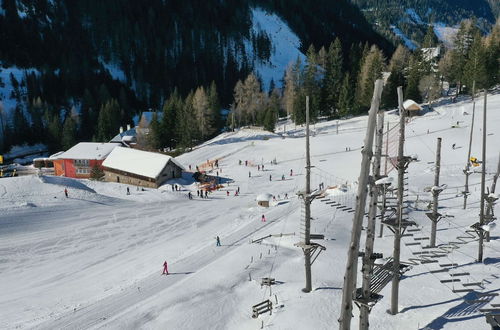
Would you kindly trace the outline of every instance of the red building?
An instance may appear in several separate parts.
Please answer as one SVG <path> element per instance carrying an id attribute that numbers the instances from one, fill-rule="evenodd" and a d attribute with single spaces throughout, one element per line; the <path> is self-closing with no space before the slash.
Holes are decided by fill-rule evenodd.
<path id="1" fill-rule="evenodd" d="M 81 142 L 71 148 L 67 151 L 63 153 L 53 160 L 54 165 L 55 175 L 76 178 L 89 178 L 92 168 L 96 165 L 102 169 L 102 163 L 112 150 L 120 144 L 114 143 L 103 143 Z"/>

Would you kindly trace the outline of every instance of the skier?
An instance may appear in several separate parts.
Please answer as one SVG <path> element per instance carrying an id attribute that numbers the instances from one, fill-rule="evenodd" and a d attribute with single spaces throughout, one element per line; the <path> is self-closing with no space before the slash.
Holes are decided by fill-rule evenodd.
<path id="1" fill-rule="evenodd" d="M 258 171 L 260 171 L 260 165 L 258 165 Z"/>
<path id="2" fill-rule="evenodd" d="M 165 275 L 169 275 L 168 269 L 168 265 L 166 260 L 163 265 L 164 267 L 162 275 L 167 274 Z"/>
<path id="3" fill-rule="evenodd" d="M 220 240 L 219 236 L 216 236 L 216 246 L 221 246 Z"/>
<path id="4" fill-rule="evenodd" d="M 290 176 L 293 176 L 293 170 L 291 168 L 290 172 Z"/>
<path id="5" fill-rule="evenodd" d="M 269 175 L 269 181 L 272 181 L 272 175 Z"/>
<path id="6" fill-rule="evenodd" d="M 240 192 L 240 187 L 238 185 L 237 190 L 238 195 Z"/>
<path id="7" fill-rule="evenodd" d="M 206 190 L 205 193 L 205 198 L 209 199 L 208 198 L 208 190 Z"/>
<path id="8" fill-rule="evenodd" d="M 66 198 L 70 197 L 68 195 L 68 191 L 66 187 L 64 190 L 65 196 Z"/>
<path id="9" fill-rule="evenodd" d="M 200 194 L 200 191 L 198 189 L 197 191 L 197 195 L 199 198 Z"/>
<path id="10" fill-rule="evenodd" d="M 249 178 L 251 177 L 251 173 L 250 170 L 248 174 Z"/>
<path id="11" fill-rule="evenodd" d="M 191 163 L 189 166 L 189 171 L 191 171 Z"/>
<path id="12" fill-rule="evenodd" d="M 227 194 L 225 195 L 229 196 L 229 191 L 226 191 Z"/>
<path id="13" fill-rule="evenodd" d="M 452 149 L 454 150 L 456 145 L 454 142 L 452 145 Z"/>
<path id="14" fill-rule="evenodd" d="M 285 177 L 283 173 L 282 178 L 282 180 L 285 180 Z"/>
<path id="15" fill-rule="evenodd" d="M 285 197 L 283 198 L 288 199 L 288 195 L 289 194 L 285 193 Z"/>
<path id="16" fill-rule="evenodd" d="M 192 199 L 192 195 L 191 192 L 188 192 L 188 199 Z"/>
<path id="17" fill-rule="evenodd" d="M 127 195 L 130 195 L 130 190 L 128 186 L 127 189 Z"/>
<path id="18" fill-rule="evenodd" d="M 264 213 L 261 218 L 261 222 L 266 222 L 266 219 Z"/>
<path id="19" fill-rule="evenodd" d="M 264 171 L 264 165 L 261 166 L 262 171 Z"/>

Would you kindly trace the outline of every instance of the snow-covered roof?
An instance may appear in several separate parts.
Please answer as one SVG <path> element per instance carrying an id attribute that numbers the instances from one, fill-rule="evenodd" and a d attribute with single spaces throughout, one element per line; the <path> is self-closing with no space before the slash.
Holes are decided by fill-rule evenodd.
<path id="1" fill-rule="evenodd" d="M 403 106 L 405 110 L 422 110 L 422 108 L 414 101 L 410 99 L 404 101 Z"/>
<path id="2" fill-rule="evenodd" d="M 150 178 L 157 178 L 158 176 L 165 167 L 170 160 L 179 167 L 184 170 L 184 167 L 174 158 L 170 156 L 158 153 L 144 151 L 136 149 L 121 147 L 116 147 L 109 155 L 103 163 L 103 166 L 109 168 L 139 175 Z"/>
<path id="3" fill-rule="evenodd" d="M 118 134 L 109 141 L 119 143 L 123 141 L 126 141 L 125 137 L 135 137 L 136 135 L 136 131 L 135 127 Z"/>
<path id="4" fill-rule="evenodd" d="M 83 159 L 102 160 L 106 158 L 117 145 L 118 144 L 112 143 L 104 143 L 84 142 L 80 142 L 62 154 L 59 155 L 53 158 L 56 159 Z"/>
<path id="5" fill-rule="evenodd" d="M 261 194 L 256 197 L 256 201 L 260 202 L 265 201 L 270 201 L 272 199 L 273 195 L 269 193 L 265 193 Z"/>

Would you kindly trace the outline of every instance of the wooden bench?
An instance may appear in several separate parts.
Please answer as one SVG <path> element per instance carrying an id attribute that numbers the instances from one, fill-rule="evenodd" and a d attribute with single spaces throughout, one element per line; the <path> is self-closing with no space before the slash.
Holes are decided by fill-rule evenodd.
<path id="1" fill-rule="evenodd" d="M 259 315 L 269 312 L 271 316 L 272 314 L 272 303 L 270 300 L 266 300 L 262 302 L 253 306 L 252 307 L 252 318 L 258 318 Z"/>

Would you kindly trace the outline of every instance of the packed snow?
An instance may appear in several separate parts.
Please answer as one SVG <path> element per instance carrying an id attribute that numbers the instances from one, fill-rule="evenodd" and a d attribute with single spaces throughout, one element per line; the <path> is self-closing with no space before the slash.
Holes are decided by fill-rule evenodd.
<path id="1" fill-rule="evenodd" d="M 298 248 L 302 200 L 295 194 L 305 186 L 305 148 L 304 127 L 282 122 L 278 124 L 276 135 L 253 128 L 224 133 L 176 159 L 186 167 L 197 165 L 224 179 L 224 188 L 202 199 L 196 195 L 198 188 L 188 172 L 158 189 L 144 189 L 122 184 L 37 175 L 0 179 L 0 328 L 73 329 L 255 329 L 263 326 L 267 329 L 328 329 L 337 328 L 347 252 L 351 233 L 353 214 L 329 205 L 324 200 L 333 200 L 350 207 L 355 205 L 362 145 L 367 123 L 367 116 L 317 123 L 311 128 L 312 188 L 325 185 L 325 197 L 313 200 L 311 232 L 326 236 L 319 243 L 326 247 L 312 266 L 313 292 L 304 293 L 304 259 L 302 250 Z M 432 194 L 423 189 L 433 185 L 436 138 L 442 137 L 441 183 L 448 186 L 440 195 L 440 213 L 447 215 L 438 223 L 438 245 L 462 239 L 465 243 L 447 252 L 435 263 L 415 264 L 401 279 L 398 315 L 392 316 L 386 312 L 390 305 L 390 283 L 380 293 L 383 297 L 370 312 L 370 329 L 487 329 L 488 325 L 479 310 L 500 302 L 493 294 L 500 286 L 500 241 L 498 231 L 490 227 L 491 240 L 485 244 L 484 263 L 475 262 L 478 243 L 465 232 L 478 220 L 480 174 L 471 174 L 467 210 L 462 210 L 463 170 L 466 157 L 472 109 L 469 99 L 452 104 L 443 102 L 434 110 L 407 123 L 405 153 L 420 155 L 408 168 L 408 197 L 409 215 L 421 231 L 402 238 L 402 261 L 415 261 L 426 242 L 431 224 L 425 213 Z M 498 162 L 500 123 L 500 98 L 499 93 L 488 97 L 488 126 L 486 167 L 488 187 Z M 386 227 L 383 237 L 375 239 L 375 250 L 387 258 L 392 255 L 393 235 Z M 251 318 L 251 307 L 267 299 L 273 302 L 273 313 Z M 446 263 L 458 263 L 449 273 L 469 273 L 459 277 L 460 282 L 440 282 L 451 278 L 447 272 L 430 273 Z M 270 192 L 278 201 L 268 208 L 258 207 L 255 197 Z M 472 155 L 481 159 L 480 128 L 474 131 Z M 482 98 L 478 97 L 476 111 L 476 128 L 482 120 Z M 270 288 L 259 285 L 263 277 L 274 277 L 277 283 Z M 452 292 L 478 281 L 472 292 Z M 395 112 L 388 112 L 385 119 L 394 124 L 399 120 Z M 357 328 L 359 311 L 355 306 L 352 328 Z M 170 275 L 161 275 L 164 261 L 168 262 Z M 211 169 L 207 162 L 219 159 L 219 168 Z M 424 244 L 407 246 L 420 237 Z M 172 183 L 181 186 L 181 191 L 171 191 Z M 194 194 L 194 200 L 187 199 L 188 190 Z M 216 236 L 220 237 L 222 246 L 216 247 Z M 265 237 L 260 244 L 250 242 Z M 70 197 L 63 195 L 66 187 Z"/>

